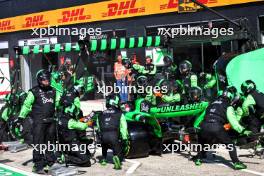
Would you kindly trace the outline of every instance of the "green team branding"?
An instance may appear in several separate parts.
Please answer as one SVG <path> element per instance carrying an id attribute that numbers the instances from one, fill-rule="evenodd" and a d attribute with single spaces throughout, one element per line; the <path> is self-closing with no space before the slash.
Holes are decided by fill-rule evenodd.
<path id="1" fill-rule="evenodd" d="M 12 171 L 3 167 L 0 167 L 0 175 L 3 176 L 27 176 L 18 172 Z"/>
<path id="2" fill-rule="evenodd" d="M 180 105 L 166 106 L 162 107 L 158 107 L 156 111 L 157 113 L 161 113 L 176 112 L 185 111 L 192 110 L 201 109 L 203 107 L 203 103 L 196 103 L 192 104 Z"/>

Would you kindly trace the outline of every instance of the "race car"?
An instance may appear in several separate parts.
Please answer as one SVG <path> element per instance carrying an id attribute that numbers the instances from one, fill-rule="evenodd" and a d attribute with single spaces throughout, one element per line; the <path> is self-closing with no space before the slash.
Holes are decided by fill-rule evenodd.
<path id="1" fill-rule="evenodd" d="M 200 123 L 204 117 L 205 111 L 209 103 L 205 101 L 195 103 L 187 104 L 179 104 L 175 103 L 171 104 L 166 104 L 162 103 L 156 106 L 152 106 L 142 98 L 135 101 L 135 109 L 132 111 L 124 113 L 128 124 L 128 130 L 130 137 L 130 149 L 126 157 L 130 158 L 148 156 L 152 150 L 152 146 L 156 146 L 155 141 L 159 142 L 158 138 L 164 143 L 171 141 L 178 140 L 185 142 L 189 142 L 189 140 L 195 140 L 197 131 Z"/>

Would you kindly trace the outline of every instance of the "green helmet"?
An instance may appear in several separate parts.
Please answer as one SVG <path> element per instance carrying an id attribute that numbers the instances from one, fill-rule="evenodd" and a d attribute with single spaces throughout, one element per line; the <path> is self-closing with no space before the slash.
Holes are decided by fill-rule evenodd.
<path id="1" fill-rule="evenodd" d="M 231 102 L 235 97 L 237 93 L 237 89 L 233 86 L 228 86 L 225 90 L 221 92 L 220 97 L 227 99 Z"/>

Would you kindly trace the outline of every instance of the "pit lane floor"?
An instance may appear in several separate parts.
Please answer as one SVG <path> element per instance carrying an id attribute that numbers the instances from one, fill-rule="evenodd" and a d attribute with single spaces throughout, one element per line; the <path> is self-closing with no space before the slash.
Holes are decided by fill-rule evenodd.
<path id="1" fill-rule="evenodd" d="M 113 165 L 109 162 L 106 166 L 102 166 L 98 163 L 98 159 L 101 155 L 101 150 L 102 149 L 98 148 L 93 161 L 92 159 L 92 166 L 89 168 L 77 168 L 83 175 L 103 176 L 102 175 L 108 176 L 125 175 L 148 176 L 169 176 L 173 175 L 184 176 L 194 176 L 198 175 L 209 176 L 253 176 L 264 176 L 264 160 L 256 157 L 252 158 L 240 157 L 241 161 L 248 165 L 248 169 L 239 171 L 235 171 L 230 167 L 228 154 L 224 151 L 217 152 L 216 157 L 209 156 L 208 160 L 200 166 L 195 166 L 194 163 L 186 158 L 186 153 L 163 154 L 162 156 L 152 156 L 145 158 L 133 159 L 123 162 L 122 170 L 117 171 L 113 169 Z M 32 149 L 28 149 L 17 153 L 4 152 L 0 154 L 0 176 L 1 174 L 1 169 L 4 168 L 9 169 L 5 167 L 7 165 L 20 170 L 17 170 L 13 170 L 19 173 L 26 175 L 31 175 L 32 163 L 31 161 L 27 166 L 21 165 L 32 158 Z M 239 151 L 240 155 L 241 154 L 249 153 L 246 151 Z M 134 170 L 134 166 L 140 166 Z M 23 173 L 18 171 L 21 170 L 26 171 Z M 111 156 L 111 151 L 109 151 L 109 155 Z M 128 174 L 129 171 L 132 174 Z M 108 159 L 110 160 L 110 156 Z"/>
<path id="2" fill-rule="evenodd" d="M 94 157 L 95 158 L 92 162 L 92 167 L 88 168 L 78 168 L 79 171 L 83 171 L 82 175 L 103 176 L 101 175 L 110 176 L 130 175 L 141 176 L 169 176 L 173 175 L 184 176 L 231 176 L 264 176 L 264 159 L 260 159 L 257 157 L 252 158 L 244 157 L 240 157 L 241 161 L 242 161 L 249 167 L 246 170 L 236 171 L 231 168 L 229 163 L 230 159 L 228 154 L 226 150 L 221 149 L 217 151 L 215 159 L 211 154 L 202 166 L 195 166 L 193 162 L 189 160 L 187 153 L 173 153 L 164 154 L 160 157 L 161 156 L 152 156 L 145 158 L 133 159 L 125 161 L 123 164 L 122 170 L 117 171 L 113 169 L 113 165 L 109 163 L 108 165 L 102 166 L 98 163 L 98 159 L 101 155 L 101 148 L 98 148 Z M 31 175 L 32 161 L 26 166 L 21 165 L 28 160 L 32 159 L 32 149 L 28 149 L 17 153 L 4 152 L 0 153 L 0 176 L 1 174 L 1 170 L 8 169 L 26 175 Z M 86 116 L 92 110 L 99 110 L 103 108 L 104 103 L 100 100 L 95 100 L 97 101 L 82 102 L 82 108 Z M 238 150 L 239 155 L 249 154 L 249 150 Z M 19 176 L 14 173 L 13 174 L 15 176 Z"/>

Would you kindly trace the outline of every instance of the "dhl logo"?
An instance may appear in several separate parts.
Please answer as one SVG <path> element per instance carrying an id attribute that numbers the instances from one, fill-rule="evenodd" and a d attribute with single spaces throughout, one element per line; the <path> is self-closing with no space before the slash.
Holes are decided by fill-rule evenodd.
<path id="1" fill-rule="evenodd" d="M 168 9 L 177 8 L 179 4 L 179 1 L 181 0 L 168 0 L 168 2 L 169 3 L 160 5 L 160 10 Z M 198 0 L 199 2 L 206 5 L 207 4 L 216 3 L 219 1 L 217 0 Z M 187 2 L 184 3 L 190 3 L 190 0 L 183 0 Z"/>
<path id="2" fill-rule="evenodd" d="M 133 14 L 145 12 L 145 7 L 136 8 L 136 0 L 126 0 L 128 1 L 123 1 L 118 3 L 114 3 L 108 4 L 108 12 L 102 14 L 102 17 L 117 16 L 129 14 Z"/>
<path id="3" fill-rule="evenodd" d="M 58 23 L 64 23 L 77 21 L 81 21 L 89 19 L 91 19 L 91 15 L 85 15 L 84 12 L 84 8 L 77 8 L 79 9 L 67 10 L 62 12 L 62 18 L 58 20 Z"/>
<path id="4" fill-rule="evenodd" d="M 25 22 L 26 20 L 25 24 L 22 25 L 23 28 L 29 28 L 41 26 L 46 25 L 50 24 L 49 23 L 48 21 L 44 21 L 44 15 L 35 15 L 37 16 L 33 16 L 25 18 Z"/>
<path id="5" fill-rule="evenodd" d="M 0 21 L 0 31 L 6 31 L 10 30 L 15 29 L 15 26 L 13 25 L 11 25 L 11 20 L 3 20 L 5 21 Z"/>
<path id="6" fill-rule="evenodd" d="M 169 9 L 173 8 L 177 8 L 178 6 L 178 0 L 169 0 L 167 4 L 164 4 L 160 5 L 160 10 Z"/>

